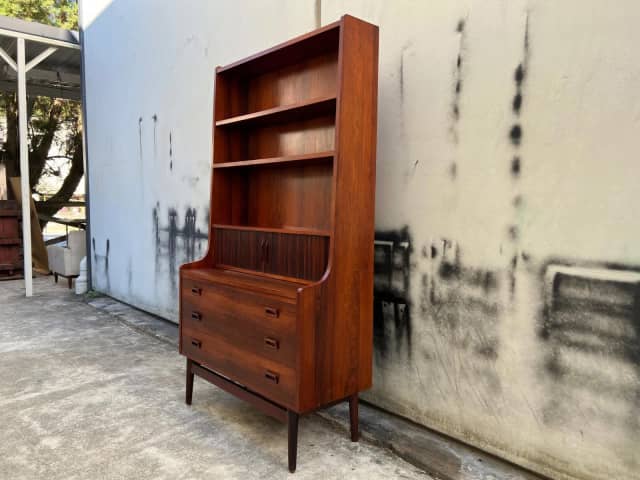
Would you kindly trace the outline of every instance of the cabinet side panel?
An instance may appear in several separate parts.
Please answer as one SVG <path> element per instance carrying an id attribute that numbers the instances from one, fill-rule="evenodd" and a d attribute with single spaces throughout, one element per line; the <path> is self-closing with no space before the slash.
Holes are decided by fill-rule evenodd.
<path id="1" fill-rule="evenodd" d="M 373 264 L 376 130 L 377 114 L 377 79 L 378 27 L 345 15 L 342 20 L 339 92 L 336 131 L 336 168 L 334 232 L 328 295 L 328 312 L 318 323 L 317 360 L 319 370 L 316 387 L 320 403 L 333 401 L 371 387 L 372 342 Z"/>

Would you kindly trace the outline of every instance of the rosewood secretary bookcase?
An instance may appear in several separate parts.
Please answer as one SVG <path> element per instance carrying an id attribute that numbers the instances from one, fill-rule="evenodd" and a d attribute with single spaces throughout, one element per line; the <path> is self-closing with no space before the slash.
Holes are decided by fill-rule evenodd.
<path id="1" fill-rule="evenodd" d="M 372 386 L 372 339 L 374 208 L 378 49 L 378 27 L 346 15 L 336 22 L 240 61 L 216 69 L 214 112 L 210 241 L 207 256 L 180 268 L 180 352 L 187 357 L 186 403 L 191 405 L 194 374 L 253 404 L 263 412 L 288 423 L 290 472 L 296 469 L 298 415 L 343 401 L 350 401 L 351 440 L 358 440 L 358 393 Z"/>

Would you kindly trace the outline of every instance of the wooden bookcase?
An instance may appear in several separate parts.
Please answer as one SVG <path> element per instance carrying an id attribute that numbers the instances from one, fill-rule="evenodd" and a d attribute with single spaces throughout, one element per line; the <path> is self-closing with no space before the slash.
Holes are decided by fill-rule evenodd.
<path id="1" fill-rule="evenodd" d="M 214 111 L 210 244 L 205 258 L 180 267 L 180 352 L 187 357 L 186 402 L 191 404 L 194 375 L 200 376 L 260 408 L 264 412 L 289 423 L 289 470 L 295 471 L 298 415 L 343 401 L 350 401 L 352 441 L 358 440 L 358 393 L 372 386 L 372 334 L 374 210 L 377 85 L 378 27 L 346 15 L 337 22 L 240 61 L 216 69 Z"/>

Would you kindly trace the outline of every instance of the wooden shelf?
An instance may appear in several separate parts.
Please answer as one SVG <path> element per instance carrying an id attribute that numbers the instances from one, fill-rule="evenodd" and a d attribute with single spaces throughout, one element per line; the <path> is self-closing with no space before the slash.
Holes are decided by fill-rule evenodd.
<path id="1" fill-rule="evenodd" d="M 251 226 L 245 226 L 222 224 L 213 224 L 212 227 L 218 229 L 245 231 L 266 232 L 270 233 L 293 234 L 300 235 L 321 236 L 330 237 L 330 231 L 296 227 L 278 228 L 274 228 Z"/>
<path id="2" fill-rule="evenodd" d="M 18 216 L 21 214 L 21 210 L 4 209 L 0 209 L 0 217 L 5 217 L 5 216 L 9 217 L 13 217 Z"/>
<path id="3" fill-rule="evenodd" d="M 218 264 L 215 268 L 230 272 L 235 272 L 247 275 L 289 283 L 299 286 L 298 287 L 311 284 L 314 281 L 289 276 L 276 274 L 237 267 L 232 265 Z"/>
<path id="4" fill-rule="evenodd" d="M 311 162 L 319 160 L 330 159 L 334 157 L 334 151 L 325 151 L 316 153 L 297 155 L 292 155 L 277 157 L 266 158 L 232 162 L 216 163 L 213 164 L 213 168 L 234 168 L 254 166 L 282 164 L 300 162 Z"/>
<path id="5" fill-rule="evenodd" d="M 20 245 L 21 243 L 21 239 L 19 238 L 13 238 L 9 237 L 11 238 L 0 238 L 0 245 Z"/>
<path id="6" fill-rule="evenodd" d="M 268 123 L 271 124 L 284 121 L 294 121 L 311 117 L 315 115 L 324 114 L 335 112 L 336 100 L 336 96 L 323 97 L 312 99 L 302 102 L 272 108 L 216 121 L 214 126 L 219 127 L 252 125 Z"/>

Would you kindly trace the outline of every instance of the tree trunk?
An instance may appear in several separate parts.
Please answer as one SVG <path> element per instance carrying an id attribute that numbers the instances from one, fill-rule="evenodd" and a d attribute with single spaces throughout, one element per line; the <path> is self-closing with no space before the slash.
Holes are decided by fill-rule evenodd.
<path id="1" fill-rule="evenodd" d="M 62 108 L 62 104 L 60 100 L 54 100 L 51 105 L 48 116 L 44 132 L 37 140 L 37 145 L 33 145 L 35 139 L 32 139 L 32 148 L 29 154 L 29 164 L 30 186 L 32 190 L 38 182 L 43 171 L 47 160 L 48 154 L 50 149 L 59 125 L 59 119 Z"/>
<path id="2" fill-rule="evenodd" d="M 48 216 L 53 216 L 60 210 L 59 204 L 65 202 L 69 201 L 79 184 L 84 174 L 84 163 L 82 145 L 82 131 L 78 130 L 74 139 L 74 149 L 71 166 L 68 174 L 58 192 L 38 207 L 38 212 Z M 42 228 L 47 224 L 47 221 L 41 219 L 40 223 Z"/>

